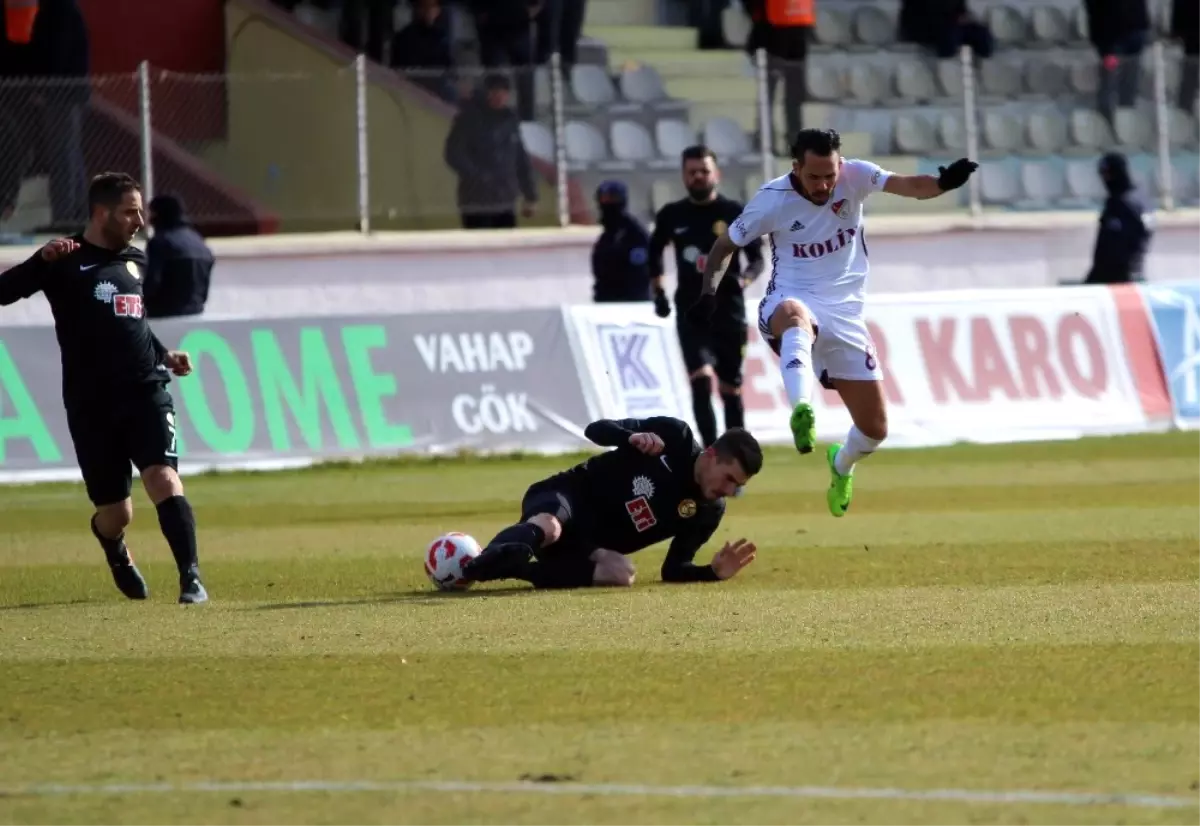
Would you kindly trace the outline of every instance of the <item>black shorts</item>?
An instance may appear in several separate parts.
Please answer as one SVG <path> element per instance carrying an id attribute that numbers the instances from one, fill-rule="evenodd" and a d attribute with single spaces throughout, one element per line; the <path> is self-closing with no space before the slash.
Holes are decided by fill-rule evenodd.
<path id="1" fill-rule="evenodd" d="M 132 485 L 132 464 L 140 471 L 159 464 L 177 468 L 177 449 L 174 402 L 168 391 L 161 384 L 118 392 L 106 402 L 72 401 L 66 407 L 67 421 L 79 467 L 90 499 L 95 506 L 119 503 L 130 496 Z"/>
<path id="2" fill-rule="evenodd" d="M 562 526 L 563 531 L 558 541 L 535 552 L 537 567 L 535 586 L 543 588 L 570 588 L 591 586 L 594 580 L 595 562 L 590 558 L 597 546 L 587 540 L 576 509 L 575 495 L 567 491 L 535 484 L 528 489 L 521 505 L 521 520 L 526 521 L 536 514 L 548 514 L 554 516 Z"/>
<path id="3" fill-rule="evenodd" d="M 687 372 L 691 375 L 706 366 L 712 366 L 720 382 L 733 387 L 741 387 L 743 380 L 743 368 L 748 338 L 748 327 L 745 321 L 715 317 L 710 328 L 706 329 L 694 325 L 682 313 L 676 313 L 677 333 Z"/>

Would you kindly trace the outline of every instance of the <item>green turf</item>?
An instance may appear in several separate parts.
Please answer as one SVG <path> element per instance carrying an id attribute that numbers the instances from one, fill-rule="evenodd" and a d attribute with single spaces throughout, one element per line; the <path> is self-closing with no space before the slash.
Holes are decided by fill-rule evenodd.
<path id="1" fill-rule="evenodd" d="M 1136 793 L 1196 799 L 1200 785 L 1200 453 L 1195 433 L 1060 443 L 879 452 L 860 467 L 853 508 L 839 521 L 825 511 L 823 461 L 770 450 L 764 472 L 730 508 L 717 539 L 747 536 L 759 543 L 759 560 L 734 582 L 683 586 L 657 582 L 662 547 L 634 556 L 639 578 L 634 589 L 545 594 L 503 584 L 447 596 L 431 590 L 420 564 L 421 549 L 438 532 L 463 529 L 484 540 L 512 519 L 523 487 L 569 460 L 538 458 L 369 463 L 272 474 L 209 475 L 185 480 L 200 526 L 202 562 L 213 603 L 178 607 L 173 564 L 142 494 L 129 540 L 153 590 L 149 603 L 126 603 L 115 590 L 87 529 L 88 506 L 76 484 L 0 489 L 0 822 L 277 822 L 768 823 L 879 822 L 1198 823 L 1200 808 L 926 800 L 618 795 L 587 791 L 278 790 L 33 794 L 46 784 L 182 784 L 211 781 L 516 781 L 531 777 L 585 784 L 729 787 L 758 786 Z"/>

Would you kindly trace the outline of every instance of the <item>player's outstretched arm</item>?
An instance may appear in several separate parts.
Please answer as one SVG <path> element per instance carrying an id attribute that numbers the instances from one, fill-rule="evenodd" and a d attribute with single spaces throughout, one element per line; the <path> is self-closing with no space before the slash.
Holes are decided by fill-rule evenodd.
<path id="1" fill-rule="evenodd" d="M 694 438 L 687 424 L 681 420 L 664 416 L 656 416 L 645 419 L 603 419 L 592 422 L 585 428 L 584 435 L 595 444 L 605 447 L 617 447 L 629 445 L 643 452 L 656 455 L 681 443 L 690 444 Z"/>
<path id="2" fill-rule="evenodd" d="M 921 200 L 931 199 L 958 188 L 965 184 L 973 172 L 978 168 L 978 164 L 963 157 L 947 167 L 939 167 L 939 175 L 904 175 L 890 174 L 884 185 L 882 191 L 903 197 Z"/>
<path id="3" fill-rule="evenodd" d="M 661 577 L 664 582 L 712 582 L 730 579 L 756 559 L 756 545 L 743 538 L 726 544 L 715 554 L 711 563 L 707 565 L 696 565 L 692 560 L 716 527 L 714 523 L 711 528 L 678 535 L 673 541 L 661 569 Z"/>
<path id="4" fill-rule="evenodd" d="M 22 299 L 29 298 L 45 286 L 44 281 L 50 270 L 51 264 L 78 249 L 78 243 L 69 239 L 56 239 L 46 244 L 27 260 L 0 274 L 0 306 L 10 305 Z"/>

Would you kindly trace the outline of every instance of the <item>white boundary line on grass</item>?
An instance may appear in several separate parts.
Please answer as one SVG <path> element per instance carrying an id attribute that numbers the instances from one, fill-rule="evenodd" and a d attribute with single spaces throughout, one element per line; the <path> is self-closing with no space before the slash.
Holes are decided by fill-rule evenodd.
<path id="1" fill-rule="evenodd" d="M 1119 806 L 1145 808 L 1181 808 L 1200 807 L 1200 797 L 1192 797 L 1131 793 L 1065 792 L 1026 790 L 1004 790 L 868 788 L 813 786 L 732 786 L 693 785 L 679 786 L 631 784 L 521 781 L 509 782 L 459 781 L 347 781 L 296 780 L 292 781 L 209 781 L 169 783 L 83 784 L 38 784 L 21 787 L 0 785 L 0 796 L 62 797 L 88 795 L 127 795 L 202 792 L 235 793 L 264 792 L 310 792 L 343 793 L 431 791 L 437 792 L 670 797 L 678 798 L 767 797 L 803 799 L 946 801 L 970 803 L 1045 804 L 1072 806 Z"/>

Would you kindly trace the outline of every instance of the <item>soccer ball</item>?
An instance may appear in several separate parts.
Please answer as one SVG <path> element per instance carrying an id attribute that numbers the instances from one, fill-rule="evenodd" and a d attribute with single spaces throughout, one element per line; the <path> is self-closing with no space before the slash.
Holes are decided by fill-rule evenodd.
<path id="1" fill-rule="evenodd" d="M 470 559 L 479 555 L 482 549 L 474 538 L 462 532 L 451 532 L 437 538 L 428 546 L 425 558 L 425 570 L 430 580 L 439 590 L 463 590 L 470 587 L 471 583 L 462 579 L 462 567 Z"/>

